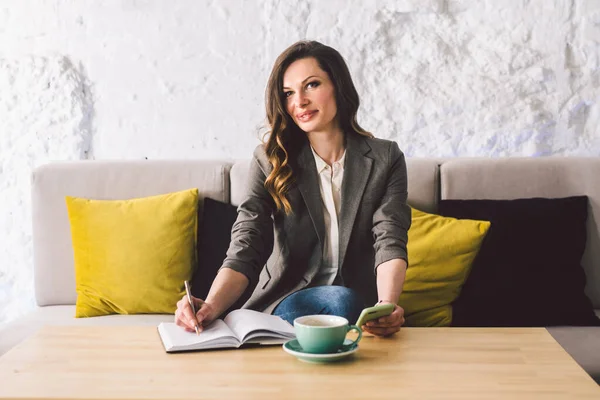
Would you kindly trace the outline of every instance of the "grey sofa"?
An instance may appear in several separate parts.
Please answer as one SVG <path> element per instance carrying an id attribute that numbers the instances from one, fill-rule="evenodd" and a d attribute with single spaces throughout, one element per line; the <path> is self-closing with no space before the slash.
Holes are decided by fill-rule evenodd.
<path id="1" fill-rule="evenodd" d="M 48 164 L 35 169 L 32 178 L 34 266 L 36 309 L 20 319 L 10 323 L 0 331 L 0 356 L 43 325 L 156 325 L 160 322 L 173 320 L 171 315 L 115 315 L 75 320 L 74 311 L 76 298 L 71 238 L 64 198 L 65 195 L 102 199 L 118 199 L 139 197 L 198 187 L 202 196 L 238 205 L 243 195 L 249 161 L 209 161 L 187 160 L 163 161 L 86 161 Z M 439 199 L 508 199 L 532 197 L 562 197 L 585 194 L 589 196 L 588 237 L 586 250 L 582 261 L 587 277 L 586 293 L 591 300 L 598 316 L 600 313 L 600 179 L 600 158 L 522 158 L 408 159 L 409 187 L 409 204 L 426 212 L 436 212 Z M 600 384 L 600 327 L 550 327 L 549 331 L 562 347 Z"/>

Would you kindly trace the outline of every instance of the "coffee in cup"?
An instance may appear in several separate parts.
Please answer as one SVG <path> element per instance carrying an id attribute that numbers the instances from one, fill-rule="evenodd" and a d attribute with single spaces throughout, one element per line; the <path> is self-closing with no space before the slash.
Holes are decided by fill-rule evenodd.
<path id="1" fill-rule="evenodd" d="M 297 340 L 304 351 L 308 353 L 314 353 L 323 354 L 334 353 L 340 350 L 345 351 L 349 350 L 359 342 L 362 336 L 362 332 L 360 328 L 354 325 L 350 325 L 347 319 L 339 316 L 327 315 L 309 315 L 294 319 L 294 326 Z M 344 341 L 347 333 L 352 330 L 358 331 L 358 337 L 350 344 L 344 346 Z"/>

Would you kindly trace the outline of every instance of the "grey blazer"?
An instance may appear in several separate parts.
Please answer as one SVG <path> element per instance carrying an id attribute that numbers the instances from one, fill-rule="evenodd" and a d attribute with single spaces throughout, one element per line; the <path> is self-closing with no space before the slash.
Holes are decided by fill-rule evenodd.
<path id="1" fill-rule="evenodd" d="M 231 242 L 222 268 L 230 268 L 242 273 L 249 279 L 251 294 L 242 307 L 271 313 L 280 301 L 290 294 L 310 286 L 321 265 L 325 232 L 322 200 L 314 157 L 307 140 L 292 164 L 295 182 L 287 194 L 294 213 L 287 216 L 282 212 L 276 212 L 274 201 L 263 185 L 272 168 L 262 145 L 256 147 L 250 168 L 245 199 L 238 207 L 238 217 L 233 226 Z M 344 285 L 357 291 L 369 305 L 377 302 L 376 267 L 386 261 L 398 258 L 407 260 L 407 233 L 411 223 L 411 212 L 407 203 L 407 175 L 405 158 L 395 142 L 364 137 L 352 133 L 346 135 L 346 157 L 342 189 L 339 229 L 339 266 Z"/>

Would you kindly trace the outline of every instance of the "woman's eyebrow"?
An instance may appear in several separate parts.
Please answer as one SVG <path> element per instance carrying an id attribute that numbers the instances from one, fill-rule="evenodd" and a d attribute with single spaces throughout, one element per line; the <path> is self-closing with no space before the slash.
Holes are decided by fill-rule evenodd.
<path id="1" fill-rule="evenodd" d="M 318 78 L 318 76 L 312 75 L 308 77 L 303 80 L 302 83 L 303 83 L 312 78 Z M 289 87 L 285 86 L 284 85 L 283 89 L 290 89 Z"/>

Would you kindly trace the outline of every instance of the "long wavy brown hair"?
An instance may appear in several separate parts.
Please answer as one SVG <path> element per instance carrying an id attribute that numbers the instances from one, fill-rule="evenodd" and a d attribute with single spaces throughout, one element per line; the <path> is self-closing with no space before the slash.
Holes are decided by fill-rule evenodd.
<path id="1" fill-rule="evenodd" d="M 357 124 L 356 117 L 359 105 L 359 97 L 344 59 L 337 50 L 316 41 L 299 41 L 287 48 L 276 60 L 267 83 L 265 98 L 267 119 L 269 131 L 265 135 L 264 139 L 267 157 L 273 168 L 265 182 L 265 187 L 272 196 L 278 211 L 283 211 L 288 215 L 293 211 L 286 195 L 294 181 L 294 175 L 291 163 L 304 142 L 308 140 L 306 133 L 297 126 L 286 110 L 286 101 L 283 89 L 283 76 L 288 67 L 296 60 L 307 58 L 315 58 L 320 68 L 327 73 L 335 88 L 335 96 L 337 108 L 336 118 L 344 134 L 357 134 L 369 137 L 374 137 Z"/>

